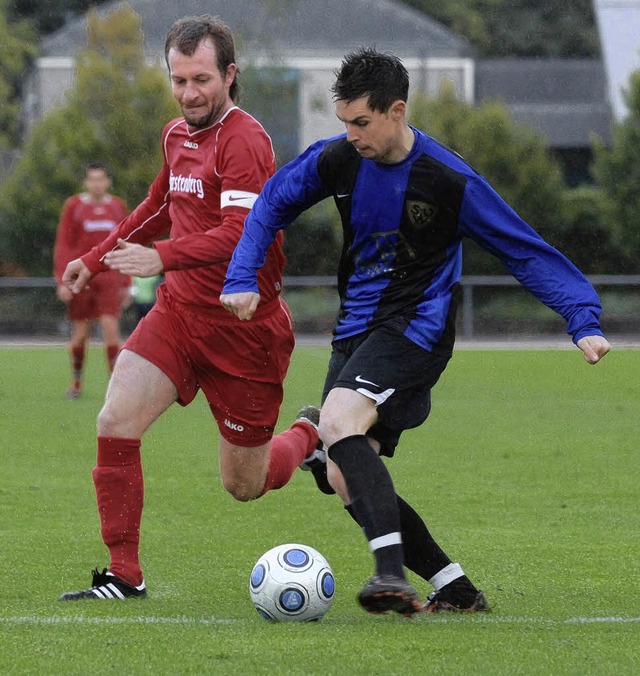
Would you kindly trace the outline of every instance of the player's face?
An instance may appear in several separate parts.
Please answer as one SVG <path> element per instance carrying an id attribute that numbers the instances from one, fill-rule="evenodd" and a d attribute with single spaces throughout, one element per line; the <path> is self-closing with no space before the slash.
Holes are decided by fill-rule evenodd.
<path id="1" fill-rule="evenodd" d="M 387 112 L 372 111 L 368 106 L 369 97 L 366 96 L 349 102 L 340 100 L 336 101 L 335 107 L 337 117 L 346 125 L 347 139 L 362 157 L 384 163 L 394 163 L 402 160 L 407 155 L 404 143 L 404 133 L 406 126 L 404 119 L 406 104 L 402 101 L 396 101 Z"/>
<path id="2" fill-rule="evenodd" d="M 84 187 L 94 201 L 99 201 L 106 195 L 111 186 L 111 181 L 107 173 L 101 169 L 88 169 L 84 181 Z"/>
<path id="3" fill-rule="evenodd" d="M 188 124 L 193 127 L 203 128 L 214 124 L 233 103 L 229 95 L 229 91 L 237 70 L 235 64 L 231 64 L 223 77 L 218 68 L 216 48 L 211 38 L 206 38 L 198 46 L 191 56 L 185 55 L 173 48 L 169 49 L 168 59 L 172 91 Z"/>

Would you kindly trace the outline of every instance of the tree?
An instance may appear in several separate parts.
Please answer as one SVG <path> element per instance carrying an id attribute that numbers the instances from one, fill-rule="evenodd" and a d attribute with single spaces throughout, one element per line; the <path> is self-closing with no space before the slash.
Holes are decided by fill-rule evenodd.
<path id="1" fill-rule="evenodd" d="M 28 19 L 40 34 L 47 34 L 59 29 L 70 16 L 84 12 L 92 7 L 102 4 L 108 0 L 13 0 L 10 4 L 10 18 L 13 20 Z"/>
<path id="2" fill-rule="evenodd" d="M 600 52 L 592 4 L 592 0 L 569 0 L 559 3 L 554 0 L 451 0 L 445 3 L 438 0 L 404 0 L 404 2 L 443 23 L 455 33 L 468 39 L 475 48 L 480 56 L 537 56 L 582 58 L 595 56 Z"/>
<path id="3" fill-rule="evenodd" d="M 31 61 L 36 56 L 35 33 L 26 22 L 22 21 L 12 23 L 8 21 L 5 5 L 7 0 L 0 0 L 0 99 L 3 103 L 0 107 L 0 149 L 14 146 L 18 143 L 20 128 L 20 85 L 21 77 Z"/>
<path id="4" fill-rule="evenodd" d="M 92 160 L 103 160 L 112 170 L 115 178 L 114 189 L 131 207 L 141 201 L 161 165 L 160 133 L 164 124 L 179 112 L 169 89 L 166 73 L 158 65 L 146 66 L 138 15 L 125 4 L 101 20 L 95 11 L 90 13 L 88 24 L 88 47 L 78 56 L 76 82 L 66 105 L 53 111 L 34 127 L 25 145 L 23 155 L 0 193 L 0 241 L 4 255 L 32 275 L 48 275 L 51 271 L 52 248 L 60 210 L 65 199 L 79 188 L 82 163 Z"/>
<path id="5" fill-rule="evenodd" d="M 638 189 L 640 182 L 640 69 L 631 74 L 629 86 L 625 93 L 628 115 L 623 121 L 614 125 L 611 145 L 608 149 L 598 140 L 595 145 L 594 173 L 604 193 L 605 218 L 621 251 L 617 273 L 640 273 L 640 193 Z"/>
<path id="6" fill-rule="evenodd" d="M 498 102 L 487 103 L 474 107 L 457 100 L 452 89 L 444 88 L 438 99 L 429 99 L 420 93 L 411 100 L 410 113 L 411 122 L 462 155 L 478 172 L 485 176 L 508 203 L 529 223 L 554 245 L 561 248 L 563 182 L 561 169 L 547 153 L 544 141 L 534 130 L 514 124 L 505 106 Z M 480 256 L 476 246 L 466 244 L 465 273 L 504 273 L 504 269 L 489 256 Z"/>

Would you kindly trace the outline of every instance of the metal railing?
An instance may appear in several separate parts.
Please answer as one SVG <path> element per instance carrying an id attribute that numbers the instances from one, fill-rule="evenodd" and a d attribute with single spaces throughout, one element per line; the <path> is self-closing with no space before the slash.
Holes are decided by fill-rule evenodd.
<path id="1" fill-rule="evenodd" d="M 464 338 L 473 338 L 475 331 L 475 291 L 480 288 L 487 287 L 519 287 L 520 283 L 513 277 L 509 275 L 490 276 L 486 275 L 468 275 L 461 278 L 462 295 L 462 318 L 461 333 Z M 332 276 L 286 276 L 284 280 L 285 289 L 324 288 L 334 288 L 338 285 L 336 278 Z M 0 289 L 55 288 L 56 284 L 54 279 L 50 277 L 35 278 L 31 277 L 0 277 Z M 610 287 L 640 287 L 640 275 L 593 275 L 588 277 L 590 282 L 598 289 Z"/>

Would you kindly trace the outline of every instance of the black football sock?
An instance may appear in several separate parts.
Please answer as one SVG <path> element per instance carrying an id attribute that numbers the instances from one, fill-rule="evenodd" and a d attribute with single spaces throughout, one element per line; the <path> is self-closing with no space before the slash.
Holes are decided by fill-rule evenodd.
<path id="1" fill-rule="evenodd" d="M 377 574 L 389 574 L 404 578 L 400 516 L 393 483 L 387 468 L 368 442 L 365 435 L 354 435 L 343 439 L 333 444 L 328 450 L 328 454 L 341 471 L 352 500 L 351 506 L 358 522 L 363 530 L 375 559 Z"/>
<path id="2" fill-rule="evenodd" d="M 396 496 L 400 515 L 401 530 L 404 553 L 404 563 L 407 568 L 428 581 L 451 563 L 450 559 L 434 540 L 423 520 L 412 507 L 399 496 Z M 350 504 L 344 507 L 357 523 L 357 519 Z"/>

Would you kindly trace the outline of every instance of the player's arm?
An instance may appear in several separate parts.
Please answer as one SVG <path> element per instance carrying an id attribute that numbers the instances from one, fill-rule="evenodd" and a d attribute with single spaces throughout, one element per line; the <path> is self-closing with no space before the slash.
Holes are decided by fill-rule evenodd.
<path id="1" fill-rule="evenodd" d="M 286 228 L 300 213 L 329 195 L 330 191 L 323 183 L 318 174 L 317 161 L 323 147 L 316 143 L 297 158 L 280 169 L 266 184 L 245 221 L 243 233 L 233 253 L 220 299 L 222 305 L 242 319 L 250 319 L 257 306 L 258 291 L 257 274 L 265 262 L 268 250 L 280 229 Z"/>
<path id="2" fill-rule="evenodd" d="M 64 284 L 63 277 L 68 262 L 77 256 L 74 243 L 78 238 L 77 230 L 73 218 L 74 205 L 77 203 L 75 196 L 66 200 L 61 213 L 56 233 L 56 237 L 54 245 L 53 266 L 53 273 L 57 284 L 56 293 L 58 299 L 67 304 L 72 298 L 73 294 L 69 287 Z"/>
<path id="3" fill-rule="evenodd" d="M 609 345 L 602 332 L 599 319 L 602 309 L 598 294 L 583 274 L 562 254 L 548 243 L 515 213 L 513 209 L 481 178 L 468 183 L 460 214 L 460 233 L 474 239 L 481 247 L 500 258 L 516 279 L 548 307 L 561 315 L 567 323 L 567 331 L 572 337 L 574 343 L 583 350 L 586 362 L 595 363 L 609 351 Z"/>
<path id="4" fill-rule="evenodd" d="M 275 172 L 275 163 L 270 139 L 263 130 L 257 128 L 247 130 L 239 130 L 232 135 L 220 139 L 216 157 L 215 171 L 220 181 L 220 200 L 214 202 L 205 194 L 200 207 L 203 222 L 209 224 L 206 229 L 155 243 L 154 247 L 160 255 L 165 270 L 185 270 L 229 261 L 242 232 L 245 219 L 267 180 Z"/>
<path id="5" fill-rule="evenodd" d="M 171 220 L 169 214 L 169 169 L 166 163 L 152 184 L 144 201 L 130 214 L 119 223 L 102 242 L 81 258 L 92 275 L 107 269 L 119 269 L 107 264 L 106 258 L 109 253 L 122 248 L 119 241 L 137 245 L 141 247 L 166 234 L 171 229 Z M 119 270 L 124 274 L 132 275 L 138 273 Z"/>

